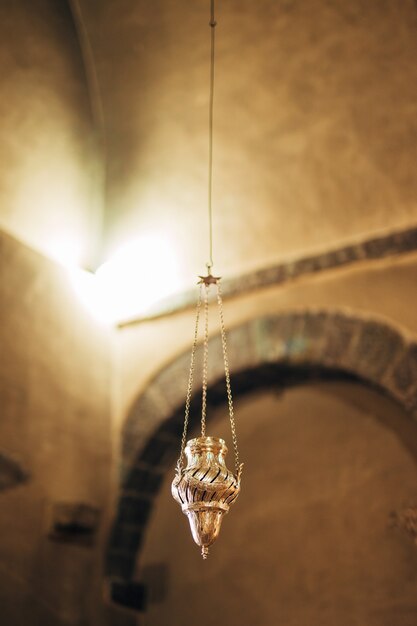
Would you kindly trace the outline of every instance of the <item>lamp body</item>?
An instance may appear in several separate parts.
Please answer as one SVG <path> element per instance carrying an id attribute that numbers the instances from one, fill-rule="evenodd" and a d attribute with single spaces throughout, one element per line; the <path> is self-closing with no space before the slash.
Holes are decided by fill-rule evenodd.
<path id="1" fill-rule="evenodd" d="M 216 540 L 219 534 L 223 517 L 228 511 L 230 506 L 238 497 L 240 490 L 240 483 L 241 467 L 237 476 L 226 467 L 225 460 L 227 448 L 223 439 L 205 436 L 188 441 L 185 450 L 188 465 L 184 468 L 178 468 L 172 484 L 172 494 L 174 498 L 181 506 L 183 513 L 187 515 L 194 541 L 200 546 L 203 558 L 207 558 L 209 546 Z"/>

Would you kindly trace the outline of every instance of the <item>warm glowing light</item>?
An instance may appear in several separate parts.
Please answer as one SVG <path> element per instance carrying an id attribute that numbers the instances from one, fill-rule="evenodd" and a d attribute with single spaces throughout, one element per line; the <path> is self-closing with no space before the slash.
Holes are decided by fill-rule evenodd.
<path id="1" fill-rule="evenodd" d="M 93 318 L 102 323 L 109 324 L 116 322 L 109 313 L 106 299 L 101 291 L 100 286 L 95 275 L 89 272 L 76 268 L 71 268 L 69 271 L 69 277 L 73 288 L 79 299 Z"/>
<path id="2" fill-rule="evenodd" d="M 121 248 L 105 263 L 97 270 L 96 275 L 101 290 L 108 294 L 108 311 L 115 320 L 127 319 L 146 312 L 154 303 L 171 294 L 180 288 L 180 284 L 177 257 L 170 241 L 162 236 L 149 234 L 136 239 L 126 244 Z"/>
<path id="3" fill-rule="evenodd" d="M 149 234 L 138 238 L 124 245 L 105 263 L 97 271 L 95 275 L 79 271 L 71 271 L 71 278 L 74 288 L 85 305 L 95 318 L 106 323 L 115 323 L 132 319 L 138 315 L 144 314 L 151 309 L 153 304 L 177 291 L 181 288 L 177 258 L 174 250 L 168 239 L 161 236 Z"/>
<path id="4" fill-rule="evenodd" d="M 56 261 L 66 267 L 71 268 L 81 265 L 83 252 L 79 237 L 78 238 L 74 235 L 73 237 L 51 237 L 44 245 L 46 253 Z"/>

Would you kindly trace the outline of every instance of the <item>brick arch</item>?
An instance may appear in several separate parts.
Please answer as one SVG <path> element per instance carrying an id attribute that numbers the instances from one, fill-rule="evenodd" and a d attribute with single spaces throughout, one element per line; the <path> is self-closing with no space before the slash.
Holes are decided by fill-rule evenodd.
<path id="1" fill-rule="evenodd" d="M 233 389 L 236 396 L 261 386 L 286 386 L 298 383 L 312 377 L 350 377 L 378 388 L 393 398 L 413 416 L 417 416 L 417 342 L 411 336 L 384 320 L 368 317 L 349 311 L 295 311 L 254 319 L 228 331 L 228 345 Z M 131 597 L 139 598 L 137 590 L 132 592 L 134 569 L 151 509 L 166 470 L 171 466 L 178 455 L 189 366 L 189 350 L 158 373 L 134 404 L 124 424 L 122 440 L 122 466 L 120 492 L 117 511 L 106 554 L 106 575 L 113 580 L 113 600 L 128 606 Z M 224 376 L 220 337 L 215 335 L 209 342 L 209 402 L 213 405 L 225 402 Z M 201 345 L 197 350 L 196 382 L 201 380 Z M 196 415 L 199 401 L 199 388 L 196 384 L 191 416 Z"/>

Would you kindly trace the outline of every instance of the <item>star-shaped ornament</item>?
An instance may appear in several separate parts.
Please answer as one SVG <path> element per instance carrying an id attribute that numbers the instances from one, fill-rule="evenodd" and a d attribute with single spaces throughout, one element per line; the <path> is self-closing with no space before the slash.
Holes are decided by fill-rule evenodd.
<path id="1" fill-rule="evenodd" d="M 211 285 L 212 284 L 217 284 L 218 281 L 222 279 L 219 277 L 214 276 L 210 273 L 206 276 L 199 276 L 200 280 L 197 284 L 203 284 L 203 283 L 207 286 Z"/>

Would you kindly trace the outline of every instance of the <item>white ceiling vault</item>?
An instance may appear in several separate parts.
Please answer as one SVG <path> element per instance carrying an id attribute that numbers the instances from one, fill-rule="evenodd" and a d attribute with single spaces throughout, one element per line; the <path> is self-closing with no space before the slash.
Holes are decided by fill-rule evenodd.
<path id="1" fill-rule="evenodd" d="M 4 164 L 0 189 L 0 226 L 50 255 L 65 248 L 59 228 L 74 239 L 74 262 L 95 267 L 128 243 L 141 237 L 151 248 L 169 250 L 164 262 L 176 266 L 178 285 L 190 285 L 207 261 L 207 150 L 208 142 L 209 2 L 180 0 L 68 0 L 73 13 L 50 0 L 16 0 L 12 7 L 0 7 L 2 43 L 0 47 L 3 83 L 10 97 L 0 105 Z M 215 108 L 214 197 L 214 257 L 216 271 L 229 277 L 417 223 L 417 64 L 417 9 L 414 0 L 354 0 L 347 4 L 342 0 L 217 0 L 218 37 Z"/>

